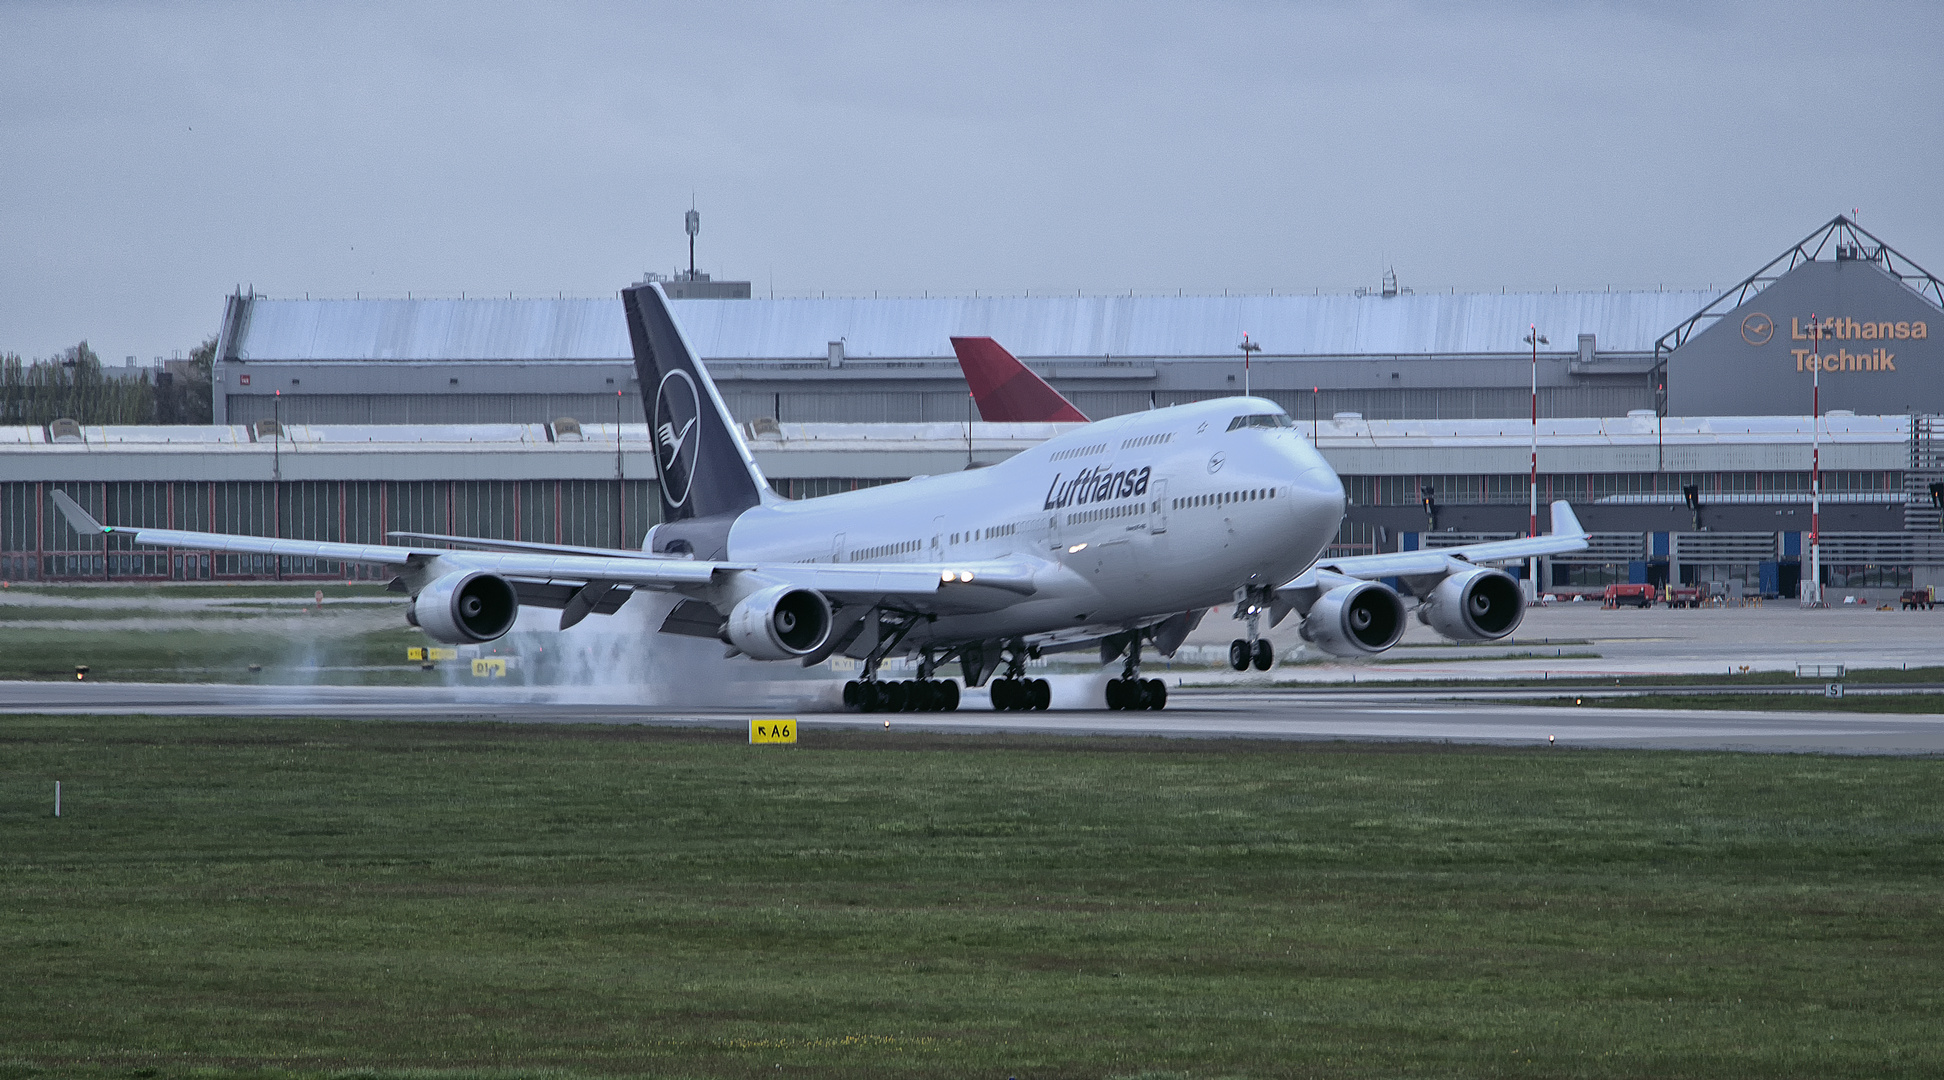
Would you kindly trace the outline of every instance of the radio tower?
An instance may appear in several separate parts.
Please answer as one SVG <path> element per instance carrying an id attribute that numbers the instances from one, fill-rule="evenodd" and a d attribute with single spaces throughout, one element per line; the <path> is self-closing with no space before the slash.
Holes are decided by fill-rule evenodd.
<path id="1" fill-rule="evenodd" d="M 690 257 L 688 275 L 688 281 L 696 281 L 695 256 L 695 239 L 699 231 L 699 212 L 692 207 L 685 215 L 685 228 L 689 241 L 689 251 Z"/>

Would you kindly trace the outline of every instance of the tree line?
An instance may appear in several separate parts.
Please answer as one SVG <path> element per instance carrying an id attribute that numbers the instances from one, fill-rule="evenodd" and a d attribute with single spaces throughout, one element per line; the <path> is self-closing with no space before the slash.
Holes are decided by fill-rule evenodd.
<path id="1" fill-rule="evenodd" d="M 168 371 L 145 369 L 133 378 L 106 375 L 100 358 L 85 340 L 50 359 L 26 363 L 17 353 L 0 354 L 0 426 L 40 426 L 64 417 L 85 425 L 142 425 L 207 424 L 212 421 L 211 370 L 217 340 L 211 336 L 190 353 L 187 378 Z"/>

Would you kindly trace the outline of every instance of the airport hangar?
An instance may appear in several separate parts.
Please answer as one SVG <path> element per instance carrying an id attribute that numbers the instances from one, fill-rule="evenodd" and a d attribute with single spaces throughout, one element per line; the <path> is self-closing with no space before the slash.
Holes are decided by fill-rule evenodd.
<path id="1" fill-rule="evenodd" d="M 1525 531 L 1536 325 L 1540 501 L 1570 499 L 1595 537 L 1590 550 L 1541 567 L 1546 591 L 1595 590 L 1614 581 L 1718 582 L 1746 594 L 1793 595 L 1808 551 L 1811 380 L 1822 381 L 1823 562 L 1828 589 L 1874 599 L 1944 577 L 1937 502 L 1944 478 L 1944 380 L 1935 333 L 1944 332 L 1941 283 L 1849 220 L 1837 217 L 1727 291 L 1418 294 L 1394 285 L 1350 295 L 752 299 L 742 283 L 670 284 L 678 315 L 779 491 L 795 498 L 994 462 L 1050 436 L 1057 426 L 968 423 L 970 404 L 948 337 L 993 335 L 1094 417 L 1250 391 L 1282 403 L 1344 476 L 1351 507 L 1334 553 L 1444 546 Z M 359 577 L 366 569 L 194 552 L 140 552 L 117 538 L 79 538 L 48 507 L 47 490 L 59 486 L 110 522 L 375 542 L 392 529 L 629 546 L 655 521 L 654 462 L 619 306 L 612 299 L 296 300 L 241 294 L 227 298 L 213 373 L 214 427 L 0 429 L 0 576 L 15 579 Z M 1243 333 L 1264 347 L 1243 370 Z"/>

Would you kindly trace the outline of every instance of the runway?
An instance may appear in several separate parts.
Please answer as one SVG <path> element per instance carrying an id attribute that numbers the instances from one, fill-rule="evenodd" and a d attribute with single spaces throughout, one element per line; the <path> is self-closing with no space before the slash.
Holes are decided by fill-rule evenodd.
<path id="1" fill-rule="evenodd" d="M 515 688 L 274 687 L 218 684 L 155 684 L 0 682 L 0 715 L 44 714 L 275 717 L 305 716 L 408 721 L 482 721 L 528 723 L 625 723 L 742 728 L 751 717 L 794 716 L 808 734 L 818 729 L 882 729 L 886 721 L 902 731 L 1365 741 L 1578 746 L 1852 754 L 1944 754 L 1944 715 L 1876 715 L 1849 713 L 1629 709 L 1506 704 L 1517 691 L 1488 692 L 1499 700 L 1457 699 L 1449 692 L 1261 690 L 1176 690 L 1165 712 L 1122 713 L 1082 710 L 1017 713 L 991 713 L 982 693 L 967 695 L 967 709 L 949 714 L 866 714 L 651 707 L 593 695 L 571 698 L 558 691 Z"/>

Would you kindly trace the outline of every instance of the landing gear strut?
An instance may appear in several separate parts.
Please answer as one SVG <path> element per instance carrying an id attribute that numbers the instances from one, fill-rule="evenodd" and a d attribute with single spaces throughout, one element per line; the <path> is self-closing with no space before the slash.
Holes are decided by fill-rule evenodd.
<path id="1" fill-rule="evenodd" d="M 1247 638 L 1232 641 L 1229 652 L 1230 667 L 1238 671 L 1246 671 L 1252 664 L 1257 671 L 1268 671 L 1274 664 L 1275 654 L 1272 644 L 1259 636 L 1259 623 L 1262 611 L 1268 602 L 1268 588 L 1252 586 L 1237 591 L 1234 619 L 1246 620 Z"/>
<path id="2" fill-rule="evenodd" d="M 1007 646 L 1007 670 L 1003 677 L 993 679 L 990 684 L 991 705 L 995 711 L 1044 711 L 1050 707 L 1051 694 L 1049 681 L 1042 679 L 1028 679 L 1024 677 L 1027 652 L 1024 642 L 1016 640 Z"/>
<path id="3" fill-rule="evenodd" d="M 1132 633 L 1122 677 L 1108 681 L 1105 688 L 1106 707 L 1114 711 L 1159 710 L 1165 708 L 1167 697 L 1166 683 L 1159 679 L 1141 679 L 1139 672 L 1142 648 L 1142 631 Z"/>

